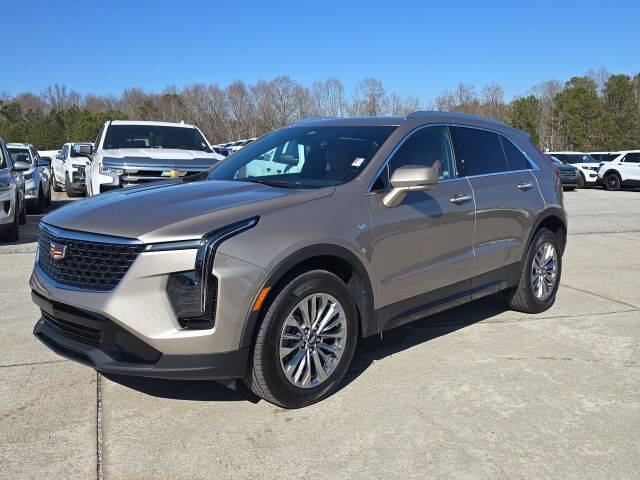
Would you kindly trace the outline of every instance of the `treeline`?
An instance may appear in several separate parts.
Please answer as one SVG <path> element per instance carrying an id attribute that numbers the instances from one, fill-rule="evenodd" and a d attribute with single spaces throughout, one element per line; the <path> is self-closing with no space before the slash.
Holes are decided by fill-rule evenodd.
<path id="1" fill-rule="evenodd" d="M 527 94 L 507 102 L 504 97 L 504 89 L 497 83 L 486 85 L 478 92 L 474 86 L 460 82 L 453 91 L 444 91 L 432 101 L 426 102 L 412 95 L 404 96 L 388 91 L 380 80 L 373 78 L 362 79 L 348 96 L 342 83 L 337 77 L 314 82 L 308 87 L 285 76 L 249 84 L 238 80 L 223 88 L 215 84 L 193 84 L 180 89 L 169 87 L 160 93 L 147 92 L 140 88 L 125 89 L 120 96 L 82 95 L 59 85 L 50 86 L 40 94 L 24 93 L 14 96 L 0 94 L 0 136 L 7 141 L 24 141 L 32 143 L 39 149 L 54 149 L 69 141 L 93 140 L 104 122 L 111 119 L 127 119 L 184 122 L 198 125 L 213 143 L 258 136 L 306 117 L 325 116 L 337 117 L 351 116 L 404 115 L 417 110 L 436 110 L 468 113 L 496 118 L 529 132 L 541 148 L 581 150 L 615 150 L 640 148 L 640 75 L 611 74 L 603 68 L 571 79 L 564 84 L 554 79 L 533 86 Z"/>

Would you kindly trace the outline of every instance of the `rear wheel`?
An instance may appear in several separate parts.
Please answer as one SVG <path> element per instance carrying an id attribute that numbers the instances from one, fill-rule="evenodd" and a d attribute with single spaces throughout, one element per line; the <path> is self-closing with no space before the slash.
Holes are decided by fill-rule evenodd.
<path id="1" fill-rule="evenodd" d="M 19 217 L 19 224 L 21 225 L 25 225 L 27 220 L 26 213 L 26 208 L 24 198 L 23 201 L 19 203 L 20 210 Z"/>
<path id="2" fill-rule="evenodd" d="M 37 197 L 34 204 L 33 205 L 33 213 L 38 214 L 42 214 L 44 210 L 45 202 L 43 188 L 41 184 L 38 189 L 38 192 Z"/>
<path id="3" fill-rule="evenodd" d="M 47 206 L 51 206 L 52 202 L 52 193 L 51 186 L 50 186 L 47 193 L 45 200 L 45 205 Z"/>
<path id="4" fill-rule="evenodd" d="M 605 185 L 605 189 L 612 191 L 618 191 L 621 186 L 621 179 L 617 173 L 613 172 L 608 174 L 604 177 Z"/>
<path id="5" fill-rule="evenodd" d="M 558 237 L 550 230 L 543 228 L 536 233 L 532 241 L 523 263 L 523 267 L 518 285 L 504 292 L 507 303 L 512 310 L 528 313 L 539 313 L 547 310 L 554 304 L 560 280 L 562 267 L 561 246 Z"/>
<path id="6" fill-rule="evenodd" d="M 586 181 L 583 173 L 581 172 L 579 172 L 578 179 L 578 188 L 585 188 L 585 185 Z"/>
<path id="7" fill-rule="evenodd" d="M 245 381 L 252 391 L 271 403 L 287 408 L 299 408 L 316 402 L 332 393 L 343 379 L 354 354 L 358 329 L 357 310 L 345 284 L 336 276 L 321 269 L 305 273 L 294 279 L 278 293 L 269 307 L 259 328 Z"/>

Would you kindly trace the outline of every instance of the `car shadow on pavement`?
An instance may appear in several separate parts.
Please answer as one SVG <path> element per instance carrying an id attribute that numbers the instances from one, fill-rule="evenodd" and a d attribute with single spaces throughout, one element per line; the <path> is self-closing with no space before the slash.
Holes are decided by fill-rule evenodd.
<path id="1" fill-rule="evenodd" d="M 427 317 L 397 328 L 383 332 L 382 338 L 377 335 L 363 339 L 359 341 L 353 361 L 339 390 L 358 378 L 373 362 L 381 360 L 420 344 L 461 329 L 504 312 L 507 308 L 501 295 L 496 294 L 439 314 Z M 235 390 L 212 381 L 188 381 L 159 379 L 113 375 L 103 375 L 107 378 L 121 385 L 155 397 L 183 400 L 200 401 L 247 401 L 257 404 L 261 399 L 248 389 L 240 379 L 235 382 Z"/>
<path id="2" fill-rule="evenodd" d="M 71 202 L 71 200 L 52 200 L 51 205 L 45 207 L 44 213 L 40 214 L 32 214 L 27 211 L 27 221 L 25 225 L 19 225 L 19 240 L 14 242 L 4 242 L 0 241 L 0 246 L 11 245 L 23 245 L 37 242 L 39 234 L 39 224 L 42 218 L 47 214 L 58 208 L 59 208 Z"/>
<path id="3" fill-rule="evenodd" d="M 467 304 L 383 332 L 382 336 L 376 335 L 360 340 L 355 353 L 354 358 L 340 389 L 357 379 L 371 364 L 418 345 L 451 333 L 500 314 L 508 310 L 502 294 L 494 294 Z"/>

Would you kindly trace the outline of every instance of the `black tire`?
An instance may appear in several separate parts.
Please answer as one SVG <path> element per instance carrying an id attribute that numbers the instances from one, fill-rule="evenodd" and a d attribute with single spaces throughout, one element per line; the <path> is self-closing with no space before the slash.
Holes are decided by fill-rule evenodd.
<path id="1" fill-rule="evenodd" d="M 612 191 L 616 191 L 620 190 L 621 184 L 622 182 L 620 177 L 616 172 L 612 172 L 606 174 L 604 178 L 604 182 L 606 190 Z"/>
<path id="2" fill-rule="evenodd" d="M 576 189 L 576 187 L 563 187 L 563 190 L 566 191 L 575 191 Z"/>
<path id="3" fill-rule="evenodd" d="M 317 402 L 329 395 L 335 390 L 343 378 L 351 362 L 355 349 L 358 332 L 357 308 L 345 284 L 335 275 L 323 270 L 314 270 L 302 274 L 292 280 L 279 291 L 269 306 L 259 326 L 244 382 L 255 394 L 276 405 L 286 408 L 300 408 Z M 341 305 L 346 316 L 347 333 L 344 350 L 339 362 L 328 378 L 315 387 L 305 388 L 296 386 L 287 379 L 280 363 L 279 350 L 280 333 L 289 314 L 301 300 L 314 293 L 326 293 L 334 297 Z"/>
<path id="4" fill-rule="evenodd" d="M 60 186 L 55 178 L 55 176 L 52 176 L 51 185 L 52 183 L 52 190 L 57 193 L 61 192 L 62 191 L 62 187 Z"/>
<path id="5" fill-rule="evenodd" d="M 554 233 L 546 228 L 541 228 L 534 236 L 524 259 L 523 265 L 518 285 L 503 292 L 509 308 L 516 311 L 527 313 L 539 313 L 547 310 L 555 303 L 556 295 L 561 280 L 562 264 L 562 250 L 560 241 Z M 557 271 L 555 284 L 549 297 L 542 301 L 537 298 L 534 294 L 531 278 L 531 271 L 534 258 L 539 248 L 545 243 L 551 243 L 557 252 Z"/>
<path id="6" fill-rule="evenodd" d="M 581 172 L 579 172 L 578 179 L 578 188 L 585 188 L 586 179 L 585 178 L 583 173 Z"/>
<path id="7" fill-rule="evenodd" d="M 65 175 L 65 190 L 67 197 L 72 198 L 76 196 L 76 194 L 71 185 L 71 183 L 68 175 L 69 174 Z"/>
<path id="8" fill-rule="evenodd" d="M 19 240 L 19 209 L 18 198 L 16 198 L 16 203 L 14 211 L 14 217 L 13 221 L 2 237 L 2 240 L 9 242 L 14 242 Z"/>
<path id="9" fill-rule="evenodd" d="M 20 204 L 19 223 L 21 225 L 25 225 L 27 220 L 26 213 L 26 208 L 24 198 L 23 200 Z"/>
<path id="10" fill-rule="evenodd" d="M 51 186 L 50 186 L 45 199 L 45 205 L 47 206 L 51 206 L 52 202 L 52 193 Z"/>

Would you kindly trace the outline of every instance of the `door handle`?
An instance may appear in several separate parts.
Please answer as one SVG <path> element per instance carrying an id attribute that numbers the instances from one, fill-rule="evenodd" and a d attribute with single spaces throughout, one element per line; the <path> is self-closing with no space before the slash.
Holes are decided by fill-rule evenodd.
<path id="1" fill-rule="evenodd" d="M 517 185 L 517 188 L 523 191 L 525 191 L 531 188 L 532 188 L 533 184 L 531 183 L 521 183 Z"/>
<path id="2" fill-rule="evenodd" d="M 469 194 L 457 194 L 450 198 L 450 202 L 459 205 L 468 201 L 472 199 L 472 196 Z"/>

